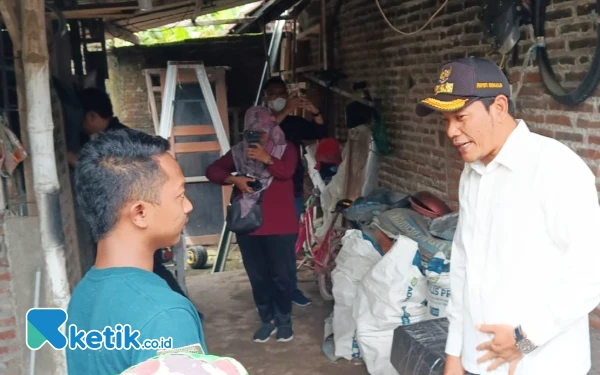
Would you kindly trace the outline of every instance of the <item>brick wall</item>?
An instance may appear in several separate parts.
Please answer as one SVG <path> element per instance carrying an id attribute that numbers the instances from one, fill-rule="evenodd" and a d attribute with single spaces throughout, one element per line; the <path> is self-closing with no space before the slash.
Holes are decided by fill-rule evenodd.
<path id="1" fill-rule="evenodd" d="M 13 294 L 11 289 L 9 265 L 6 246 L 5 247 L 3 231 L 0 227 L 0 325 L 0 373 L 6 375 L 15 375 L 19 374 L 20 368 L 20 357 L 19 344 L 16 337 L 17 327 Z M 0 221 L 3 221 L 3 217 L 0 217 Z"/>
<path id="2" fill-rule="evenodd" d="M 379 179 L 383 187 L 402 190 L 412 193 L 421 190 L 429 190 L 448 200 L 456 208 L 458 180 L 463 163 L 445 135 L 444 126 L 437 115 L 422 120 L 414 115 L 414 107 L 418 100 L 431 92 L 441 65 L 451 59 L 467 56 L 485 56 L 490 49 L 483 41 L 482 27 L 478 17 L 480 0 L 450 0 L 448 5 L 424 31 L 410 36 L 400 35 L 387 26 L 378 10 L 374 0 L 349 0 L 341 3 L 338 13 L 332 8 L 329 13 L 333 20 L 329 27 L 335 43 L 334 64 L 348 75 L 347 82 L 368 81 L 374 96 L 383 99 L 386 123 L 395 148 L 394 154 L 386 158 L 381 169 Z M 536 67 L 526 70 L 523 87 L 517 101 L 517 116 L 526 120 L 532 130 L 562 141 L 582 156 L 596 175 L 600 177 L 600 92 L 576 108 L 568 108 L 561 105 L 544 92 Z M 548 9 L 546 35 L 553 66 L 567 87 L 579 81 L 589 66 L 596 39 L 592 15 L 595 2 L 583 0 L 554 0 Z M 382 7 L 393 25 L 405 32 L 413 31 L 422 26 L 441 4 L 442 0 L 416 0 L 397 2 L 381 0 Z M 531 29 L 524 27 L 523 34 L 526 40 L 520 42 L 520 58 L 514 68 L 509 65 L 510 80 L 516 83 L 525 52 L 530 45 Z M 333 111 L 338 117 L 333 120 L 339 128 L 338 135 L 343 139 L 343 103 L 337 95 Z M 500 56 L 492 54 L 492 59 L 499 63 Z"/>
<path id="3" fill-rule="evenodd" d="M 242 111 L 253 103 L 263 67 L 265 54 L 263 44 L 264 40 L 262 36 L 231 36 L 222 38 L 211 38 L 167 45 L 140 47 L 131 47 L 114 49 L 109 57 L 109 70 L 110 80 L 108 86 L 116 114 L 124 124 L 134 128 L 153 133 L 153 125 L 149 108 L 145 77 L 142 73 L 142 69 L 159 68 L 165 69 L 168 61 L 203 61 L 206 66 L 228 66 L 232 69 L 226 73 L 228 103 L 229 107 L 241 107 Z"/>

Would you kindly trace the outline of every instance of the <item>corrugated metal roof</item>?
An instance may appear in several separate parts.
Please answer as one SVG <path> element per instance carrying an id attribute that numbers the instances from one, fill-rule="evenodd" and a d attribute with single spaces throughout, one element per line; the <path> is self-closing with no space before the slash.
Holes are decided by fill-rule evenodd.
<path id="1" fill-rule="evenodd" d="M 77 8 L 63 10 L 64 16 L 69 19 L 82 18 L 102 18 L 105 22 L 119 29 L 124 29 L 133 33 L 192 19 L 204 15 L 254 2 L 257 0 L 154 0 L 154 8 L 148 11 L 140 11 L 137 0 L 78 0 Z"/>

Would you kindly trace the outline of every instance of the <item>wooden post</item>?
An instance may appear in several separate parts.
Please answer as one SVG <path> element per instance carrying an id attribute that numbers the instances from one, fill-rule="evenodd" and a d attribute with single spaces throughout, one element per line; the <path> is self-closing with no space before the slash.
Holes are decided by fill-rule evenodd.
<path id="1" fill-rule="evenodd" d="M 9 32 L 13 46 L 14 65 L 17 93 L 19 117 L 21 134 L 20 140 L 23 146 L 30 155 L 32 151 L 29 140 L 29 133 L 26 125 L 27 123 L 25 88 L 25 81 L 23 69 L 22 52 L 22 44 L 21 9 L 18 1 L 14 0 L 0 0 L 0 12 Z M 24 167 L 24 174 L 27 205 L 27 211 L 29 216 L 37 216 L 36 200 L 33 182 L 32 160 L 30 156 L 23 161 Z"/>
<path id="2" fill-rule="evenodd" d="M 40 222 L 41 240 L 46 278 L 48 286 L 46 306 L 67 309 L 70 293 L 67 275 L 64 246 L 64 238 L 60 210 L 60 190 L 54 146 L 54 128 L 51 104 L 48 48 L 47 44 L 44 0 L 22 0 L 23 63 L 25 80 L 25 89 L 27 104 L 27 127 L 29 131 L 31 146 L 30 150 L 33 168 L 34 186 L 37 197 Z M 53 354 L 55 365 L 54 373 L 67 374 L 65 352 L 61 350 L 54 350 Z"/>

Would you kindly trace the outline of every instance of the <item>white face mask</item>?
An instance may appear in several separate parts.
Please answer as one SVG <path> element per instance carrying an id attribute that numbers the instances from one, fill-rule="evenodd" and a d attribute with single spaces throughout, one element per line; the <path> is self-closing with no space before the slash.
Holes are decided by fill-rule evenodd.
<path id="1" fill-rule="evenodd" d="M 287 100 L 284 98 L 277 98 L 277 99 L 269 101 L 268 103 L 268 107 L 274 111 L 279 112 L 283 110 L 287 103 Z"/>

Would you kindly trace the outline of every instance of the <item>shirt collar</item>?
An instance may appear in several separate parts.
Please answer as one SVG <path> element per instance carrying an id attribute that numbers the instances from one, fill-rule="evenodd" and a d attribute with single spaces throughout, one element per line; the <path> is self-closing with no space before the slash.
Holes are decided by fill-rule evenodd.
<path id="1" fill-rule="evenodd" d="M 527 124 L 522 120 L 518 120 L 517 126 L 510 134 L 497 156 L 486 166 L 480 161 L 469 163 L 469 167 L 481 174 L 486 172 L 490 172 L 495 169 L 500 165 L 505 167 L 514 172 L 521 164 L 524 157 L 525 159 L 527 150 L 525 141 L 530 133 Z"/>

